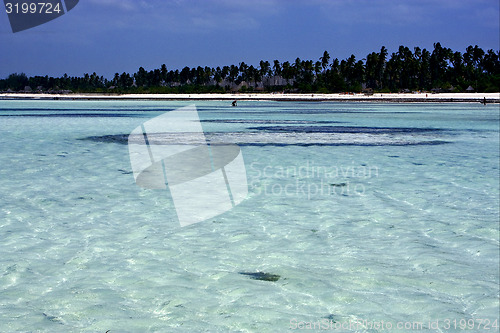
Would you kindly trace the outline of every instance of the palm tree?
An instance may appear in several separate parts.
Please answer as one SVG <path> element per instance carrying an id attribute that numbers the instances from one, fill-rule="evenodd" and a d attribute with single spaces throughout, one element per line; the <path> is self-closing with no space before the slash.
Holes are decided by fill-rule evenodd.
<path id="1" fill-rule="evenodd" d="M 303 61 L 301 66 L 302 68 L 302 78 L 306 84 L 312 84 L 314 79 L 314 74 L 313 76 L 314 69 L 314 65 L 312 60 L 307 60 L 309 61 Z"/>
<path id="2" fill-rule="evenodd" d="M 314 64 L 314 69 L 316 77 L 321 73 L 322 69 L 322 63 L 320 61 L 316 61 L 315 66 Z"/>
<path id="3" fill-rule="evenodd" d="M 281 75 L 281 70 L 282 72 L 279 60 L 274 60 L 273 71 L 274 75 L 277 76 Z"/>
<path id="4" fill-rule="evenodd" d="M 183 68 L 179 74 L 179 77 L 181 84 L 186 84 L 188 80 L 190 80 L 191 75 L 191 71 L 189 67 L 188 68 L 187 66 Z"/>
<path id="5" fill-rule="evenodd" d="M 168 71 L 166 65 L 164 64 L 163 63 L 160 70 L 161 74 L 161 80 L 164 84 L 166 82 L 167 78 Z"/>
<path id="6" fill-rule="evenodd" d="M 321 60 L 321 65 L 323 69 L 324 72 L 328 66 L 330 58 L 330 57 L 329 53 L 325 50 L 322 57 L 319 58 L 320 62 Z"/>
<path id="7" fill-rule="evenodd" d="M 431 87 L 431 82 L 430 61 L 431 55 L 429 51 L 424 48 L 421 53 L 421 55 L 419 61 L 419 68 L 420 70 L 418 74 L 419 78 L 419 87 L 422 89 L 430 89 Z"/>
<path id="8" fill-rule="evenodd" d="M 289 80 L 293 78 L 294 74 L 294 70 L 288 61 L 287 61 L 282 64 L 282 73 L 283 77 L 287 80 L 287 84 L 289 84 Z"/>
<path id="9" fill-rule="evenodd" d="M 223 66 L 222 70 L 221 71 L 221 76 L 223 80 L 228 76 L 230 71 L 230 67 L 228 66 Z"/>
<path id="10" fill-rule="evenodd" d="M 239 68 L 237 66 L 233 65 L 232 64 L 229 68 L 229 74 L 228 78 L 230 82 L 234 83 L 236 80 L 238 76 L 239 72 Z"/>
<path id="11" fill-rule="evenodd" d="M 397 70 L 399 73 L 400 78 L 400 82 L 399 89 L 411 89 L 415 88 L 414 82 L 416 78 L 416 63 L 413 55 L 410 49 L 404 46 L 400 46 L 397 55 L 397 62 L 398 66 Z"/>
<path id="12" fill-rule="evenodd" d="M 369 88 L 377 88 L 378 84 L 377 85 L 378 78 L 377 71 L 378 57 L 378 53 L 374 52 L 371 53 L 366 56 L 365 75 L 365 79 Z"/>
<path id="13" fill-rule="evenodd" d="M 482 61 L 482 67 L 488 75 L 499 75 L 500 71 L 500 52 L 496 53 L 493 49 L 489 49 L 491 50 L 488 50 L 484 57 Z"/>
<path id="14" fill-rule="evenodd" d="M 384 88 L 385 75 L 385 71 L 387 59 L 388 52 L 384 45 L 382 46 L 380 51 L 378 55 L 378 60 L 376 68 L 376 75 L 379 81 L 380 88 Z"/>
<path id="15" fill-rule="evenodd" d="M 462 52 L 457 51 L 455 52 L 454 52 L 450 60 L 453 66 L 450 70 L 451 79 L 453 80 L 455 85 L 456 84 L 461 83 L 464 79 L 464 69 L 463 57 L 461 53 Z"/>
<path id="16" fill-rule="evenodd" d="M 218 85 L 221 81 L 222 83 L 223 78 L 222 75 L 222 71 L 220 67 L 219 66 L 215 69 L 214 74 L 214 80 Z"/>
<path id="17" fill-rule="evenodd" d="M 253 65 L 250 65 L 247 69 L 246 73 L 246 77 L 249 82 L 253 81 L 256 85 L 256 83 L 261 81 L 262 79 L 261 71 L 257 70 Z"/>
<path id="18" fill-rule="evenodd" d="M 269 61 L 265 61 L 261 60 L 260 63 L 260 76 L 262 77 L 269 76 L 271 73 L 271 67 Z"/>
<path id="19" fill-rule="evenodd" d="M 113 83 L 113 86 L 119 86 L 120 76 L 120 74 L 119 73 L 115 73 L 114 76 L 112 83 Z"/>
<path id="20" fill-rule="evenodd" d="M 446 74 L 448 70 L 449 64 L 448 66 L 448 61 L 451 57 L 452 53 L 451 49 L 443 48 L 439 42 L 434 44 L 434 49 L 431 55 L 430 62 L 430 68 L 432 84 L 436 86 L 439 86 L 446 82 L 447 79 Z"/>
<path id="21" fill-rule="evenodd" d="M 295 70 L 295 75 L 297 75 L 302 71 L 302 67 L 303 61 L 298 57 L 297 57 L 293 66 Z"/>
<path id="22" fill-rule="evenodd" d="M 239 64 L 239 68 L 240 76 L 238 79 L 241 81 L 247 81 L 248 79 L 248 74 L 247 69 L 248 71 L 248 65 L 244 62 L 242 62 Z"/>
<path id="23" fill-rule="evenodd" d="M 137 73 L 134 74 L 134 76 L 136 83 L 138 87 L 142 87 L 147 85 L 147 73 L 143 67 L 140 67 Z"/>

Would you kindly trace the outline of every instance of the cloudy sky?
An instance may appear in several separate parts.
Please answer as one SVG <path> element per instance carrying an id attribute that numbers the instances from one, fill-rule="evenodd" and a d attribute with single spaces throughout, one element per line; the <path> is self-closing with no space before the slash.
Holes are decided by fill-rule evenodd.
<path id="1" fill-rule="evenodd" d="M 116 72 L 136 72 L 141 65 L 148 70 L 158 68 L 165 63 L 169 69 L 180 69 L 185 66 L 222 66 L 244 62 L 255 65 L 261 60 L 293 61 L 297 58 L 317 60 L 326 49 L 332 57 L 344 59 L 353 54 L 360 60 L 370 52 L 379 50 L 383 44 L 390 52 L 396 52 L 399 45 L 432 49 L 435 42 L 462 52 L 469 45 L 478 45 L 484 49 L 499 49 L 500 11 L 499 0 L 80 0 L 79 4 L 70 12 L 48 23 L 22 32 L 12 33 L 6 12 L 0 13 L 0 79 L 14 72 L 35 75 L 61 76 L 65 73 L 78 76 L 94 72 L 109 78 Z"/>

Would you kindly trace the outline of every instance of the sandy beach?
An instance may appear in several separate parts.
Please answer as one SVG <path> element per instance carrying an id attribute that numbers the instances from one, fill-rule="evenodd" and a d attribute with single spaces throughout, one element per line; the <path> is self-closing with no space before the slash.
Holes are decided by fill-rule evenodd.
<path id="1" fill-rule="evenodd" d="M 239 101 L 250 100 L 291 101 L 332 101 L 381 102 L 466 102 L 474 103 L 483 102 L 485 98 L 488 103 L 500 103 L 500 93 L 442 93 L 438 94 L 424 93 L 389 93 L 381 94 L 377 93 L 372 95 L 358 94 L 284 94 L 280 93 L 226 94 L 58 94 L 36 93 L 0 93 L 0 99 L 38 99 L 43 100 L 47 99 L 80 100 L 235 100 Z"/>

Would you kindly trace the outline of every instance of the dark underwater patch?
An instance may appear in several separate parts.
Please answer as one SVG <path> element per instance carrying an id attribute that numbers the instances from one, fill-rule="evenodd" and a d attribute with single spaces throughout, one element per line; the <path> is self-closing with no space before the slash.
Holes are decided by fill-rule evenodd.
<path id="1" fill-rule="evenodd" d="M 69 110 L 66 108 L 0 108 L 0 111 L 11 111 L 32 112 L 66 112 Z M 118 113 L 130 111 L 137 111 L 131 108 L 127 109 L 105 108 L 94 108 L 90 109 L 84 108 L 78 109 L 72 109 L 73 111 L 78 112 L 86 113 L 87 112 L 111 112 Z M 143 112 L 163 112 L 172 111 L 172 109 L 164 108 L 148 108 L 140 110 Z"/>
<path id="2" fill-rule="evenodd" d="M 42 113 L 38 114 L 22 114 L 8 115 L 2 114 L 0 117 L 38 117 L 59 118 L 57 117 L 66 118 L 124 118 L 129 117 L 131 118 L 144 117 L 144 115 L 137 114 L 115 113 L 57 113 L 45 114 Z"/>
<path id="3" fill-rule="evenodd" d="M 262 272 L 239 272 L 239 274 L 248 276 L 252 279 L 256 280 L 274 282 L 278 281 L 281 277 L 280 275 Z"/>
<path id="4" fill-rule="evenodd" d="M 392 128 L 370 127 L 359 127 L 337 126 L 261 126 L 259 127 L 250 127 L 249 130 L 254 130 L 279 133 L 282 132 L 305 133 L 338 133 L 361 134 L 403 134 L 424 133 L 437 132 L 442 131 L 441 129 L 429 128 Z"/>
<path id="5" fill-rule="evenodd" d="M 91 136 L 79 139 L 80 140 L 90 141 L 104 143 L 113 143 L 124 144 L 128 144 L 128 134 L 118 134 L 114 135 L 110 135 L 96 136 Z"/>
<path id="6" fill-rule="evenodd" d="M 248 120 L 242 119 L 207 119 L 205 120 L 200 120 L 201 122 L 214 123 L 239 123 L 243 124 L 247 123 L 252 124 L 326 124 L 343 123 L 345 122 L 333 121 L 318 121 L 296 120 L 273 120 L 251 119 L 246 119 Z"/>
<path id="7" fill-rule="evenodd" d="M 368 147 L 375 146 L 405 146 L 428 145 L 439 145 L 452 143 L 450 141 L 438 140 L 429 140 L 425 141 L 399 141 L 387 142 L 353 143 L 349 142 L 337 143 L 319 143 L 315 142 L 307 143 L 293 143 L 253 142 L 235 142 L 235 144 L 241 147 L 261 147 L 265 146 L 276 147 L 281 147 L 296 146 L 301 147 L 322 146 L 326 147 L 347 146 L 358 146 L 362 147 L 364 146 Z M 102 143 L 113 143 L 127 145 L 128 143 L 128 134 L 117 134 L 113 135 L 93 136 L 77 139 L 79 140 L 90 141 Z M 210 133 L 205 133 L 207 136 L 207 141 L 210 142 Z"/>
<path id="8" fill-rule="evenodd" d="M 405 115 L 410 114 L 419 114 L 422 112 L 414 111 L 416 112 L 409 111 L 405 111 L 397 112 L 399 111 L 392 112 L 388 112 L 368 110 L 335 110 L 329 109 L 303 110 L 291 109 L 289 110 L 272 111 L 270 114 L 297 114 L 301 115 L 324 114 L 336 114 L 334 115 L 345 114 L 349 115 L 356 114 L 384 115 L 403 114 Z M 255 111 L 244 110 L 240 111 L 225 111 L 224 114 L 228 115 L 230 114 L 239 115 L 243 114 L 248 115 L 260 115 L 265 114 L 269 111 L 265 110 L 261 111 Z M 214 112 L 217 110 L 213 110 Z"/>
<path id="9" fill-rule="evenodd" d="M 60 324 L 63 324 L 62 320 L 61 319 L 61 318 L 55 316 L 49 315 L 45 313 L 42 313 L 42 314 L 46 320 Z"/>

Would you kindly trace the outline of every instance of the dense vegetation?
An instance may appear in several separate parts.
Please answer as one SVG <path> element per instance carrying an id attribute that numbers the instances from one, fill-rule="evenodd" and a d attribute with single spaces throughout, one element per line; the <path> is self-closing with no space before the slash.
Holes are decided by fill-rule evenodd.
<path id="1" fill-rule="evenodd" d="M 0 91 L 61 91 L 111 93 L 202 93 L 236 91 L 275 91 L 318 92 L 322 93 L 337 92 L 357 92 L 364 91 L 392 92 L 426 90 L 460 92 L 473 89 L 478 92 L 500 92 L 500 52 L 493 50 L 484 51 L 476 45 L 467 47 L 464 53 L 442 47 L 440 43 L 435 43 L 432 52 L 415 46 L 413 51 L 403 45 L 389 57 L 387 48 L 382 47 L 380 51 L 368 54 L 365 59 L 359 60 L 353 55 L 344 60 L 332 59 L 326 50 L 317 61 L 296 59 L 293 63 L 274 60 L 272 64 L 268 61 L 260 61 L 258 68 L 241 62 L 238 66 L 233 65 L 214 68 L 202 67 L 168 70 L 165 64 L 161 68 L 148 71 L 141 67 L 135 74 L 117 73 L 109 80 L 95 73 L 81 77 L 70 77 L 66 74 L 59 78 L 44 76 L 28 77 L 24 74 L 12 74 L 0 81 Z"/>

